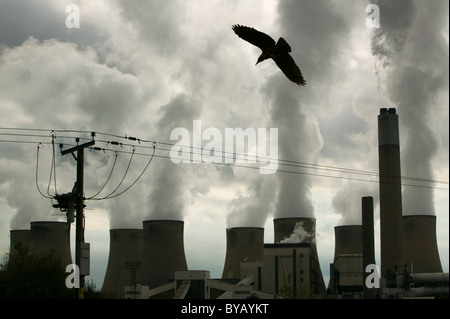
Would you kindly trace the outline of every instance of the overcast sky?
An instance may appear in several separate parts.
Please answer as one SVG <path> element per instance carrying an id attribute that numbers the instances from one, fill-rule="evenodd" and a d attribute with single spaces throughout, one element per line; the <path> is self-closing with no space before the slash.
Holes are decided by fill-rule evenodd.
<path id="1" fill-rule="evenodd" d="M 35 184 L 37 146 L 40 141 L 38 183 L 41 191 L 47 195 L 52 155 L 51 131 L 55 130 L 55 142 L 67 148 L 75 144 L 75 136 L 88 140 L 92 131 L 111 135 L 97 134 L 96 146 L 107 150 L 86 152 L 85 175 L 85 195 L 92 196 L 103 186 L 114 164 L 114 149 L 119 151 L 111 179 L 100 196 L 109 194 L 120 182 L 129 163 L 134 144 L 135 153 L 120 190 L 131 184 L 144 169 L 152 153 L 153 141 L 157 142 L 155 156 L 140 180 L 127 192 L 113 199 L 87 202 L 86 219 L 86 241 L 91 243 L 91 279 L 101 287 L 107 264 L 110 228 L 141 228 L 145 219 L 180 219 L 185 221 L 185 249 L 189 269 L 208 269 L 213 277 L 221 277 L 225 257 L 226 228 L 237 226 L 265 226 L 265 243 L 273 243 L 273 217 L 314 217 L 317 221 L 317 245 L 322 270 L 327 282 L 334 251 L 334 226 L 360 224 L 361 196 L 374 196 L 375 204 L 377 258 L 379 263 L 379 214 L 377 177 L 366 173 L 378 171 L 377 116 L 381 107 L 395 107 L 399 116 L 402 168 L 402 175 L 415 178 L 404 183 L 417 186 L 417 178 L 442 182 L 419 184 L 426 187 L 403 186 L 403 214 L 436 214 L 438 243 L 444 271 L 448 272 L 449 80 L 449 31 L 448 0 L 421 1 L 300 0 L 158 1 L 118 0 L 77 1 L 45 0 L 1 0 L 0 7 L 0 254 L 9 251 L 9 229 L 27 229 L 30 221 L 61 219 L 49 200 L 40 195 Z M 201 120 L 201 130 L 216 128 L 223 133 L 226 128 L 278 128 L 278 173 L 259 175 L 258 165 L 174 164 L 168 159 L 171 130 L 184 127 L 193 135 L 193 120 Z M 292 48 L 292 54 L 308 83 L 304 88 L 290 82 L 270 59 L 255 66 L 260 50 L 236 36 L 230 28 L 234 23 L 251 26 L 277 39 L 284 36 Z M 56 192 L 70 192 L 76 177 L 75 160 L 70 156 L 61 156 L 57 148 L 56 161 Z M 366 5 L 376 3 L 380 10 L 380 29 L 366 26 Z M 80 28 L 68 28 L 66 6 L 75 3 L 80 10 Z M 294 161 L 295 166 L 281 165 L 282 160 Z M 48 190 L 51 195 L 56 193 L 53 180 Z M 128 140 L 125 136 L 138 137 L 142 142 Z M 41 131 L 5 129 L 7 128 L 36 129 Z M 107 142 L 123 143 L 122 147 Z"/>

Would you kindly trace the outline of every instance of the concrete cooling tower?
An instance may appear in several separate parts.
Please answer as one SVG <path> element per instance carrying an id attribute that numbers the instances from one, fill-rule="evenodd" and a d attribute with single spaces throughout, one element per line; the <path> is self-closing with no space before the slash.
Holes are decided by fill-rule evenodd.
<path id="1" fill-rule="evenodd" d="M 142 266 L 141 271 L 140 284 L 152 288 L 166 284 L 173 280 L 175 275 L 175 271 L 188 271 L 184 248 L 184 222 L 176 220 L 148 220 L 143 222 Z"/>
<path id="2" fill-rule="evenodd" d="M 132 286 L 140 283 L 141 262 L 142 250 L 142 244 L 143 234 L 142 229 L 110 229 L 110 245 L 108 263 L 102 288 L 102 293 L 108 298 L 125 298 L 124 289 L 125 286 Z"/>
<path id="3" fill-rule="evenodd" d="M 342 226 L 335 226 L 335 244 L 334 261 L 336 261 L 336 258 L 341 255 L 357 254 L 362 255 L 362 225 L 346 225 Z"/>
<path id="4" fill-rule="evenodd" d="M 403 233 L 404 253 L 405 263 L 408 267 L 411 273 L 430 273 L 437 272 L 441 273 L 443 271 L 439 255 L 436 237 L 436 216 L 428 215 L 412 215 L 410 216 L 403 216 Z"/>
<path id="5" fill-rule="evenodd" d="M 363 282 L 363 247 L 362 242 L 363 236 L 362 229 L 363 231 L 362 225 L 344 225 L 344 226 L 335 226 L 335 250 L 333 262 L 330 269 L 330 277 L 329 288 L 333 293 L 344 294 L 358 292 L 362 290 Z"/>
<path id="6" fill-rule="evenodd" d="M 225 262 L 222 277 L 222 279 L 241 279 L 240 268 L 242 262 L 255 262 L 259 261 L 262 262 L 264 258 L 264 228 L 256 227 L 235 227 L 226 229 L 226 237 L 227 241 Z"/>
<path id="7" fill-rule="evenodd" d="M 318 256 L 316 241 L 316 218 L 297 217 L 295 218 L 280 218 L 274 219 L 274 238 L 275 246 L 281 246 L 286 248 L 291 247 L 293 254 L 297 248 L 299 244 L 308 244 L 311 248 L 311 252 L 308 259 L 309 269 L 308 271 L 311 275 L 309 279 L 310 286 L 316 294 L 321 294 L 325 293 L 325 286 Z M 303 272 L 302 268 L 304 265 L 299 264 L 294 267 Z M 296 277 L 301 280 L 302 276 Z M 298 287 L 302 284 L 299 282 Z"/>
<path id="8" fill-rule="evenodd" d="M 15 249 L 16 245 L 20 243 L 23 248 L 29 249 L 31 238 L 31 231 L 27 229 L 18 229 L 16 230 L 10 230 L 10 255 L 12 255 L 15 253 Z"/>
<path id="9" fill-rule="evenodd" d="M 72 260 L 70 246 L 70 224 L 65 222 L 49 221 L 36 221 L 30 223 L 31 227 L 30 253 L 42 256 L 49 255 L 52 251 L 56 257 L 60 259 L 63 266 L 65 267 L 70 264 L 72 264 Z"/>
<path id="10" fill-rule="evenodd" d="M 404 266 L 403 247 L 402 202 L 401 175 L 398 116 L 395 108 L 386 109 L 382 108 L 378 117 L 379 170 L 379 190 L 380 212 L 380 233 L 381 277 L 389 279 L 396 270 L 402 271 Z"/>

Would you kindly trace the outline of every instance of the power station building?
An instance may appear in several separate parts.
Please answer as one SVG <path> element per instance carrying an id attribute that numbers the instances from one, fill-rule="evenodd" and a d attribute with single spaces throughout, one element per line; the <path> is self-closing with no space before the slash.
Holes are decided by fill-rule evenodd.
<path id="1" fill-rule="evenodd" d="M 381 108 L 378 118 L 379 182 L 380 212 L 380 240 L 381 274 L 376 274 L 379 280 L 378 288 L 368 289 L 366 281 L 368 277 L 366 266 L 376 265 L 374 250 L 373 197 L 362 197 L 362 217 L 363 225 L 351 225 L 335 227 L 335 254 L 333 262 L 330 266 L 330 280 L 328 288 L 330 294 L 344 298 L 391 298 L 448 296 L 448 273 L 443 275 L 436 239 L 436 216 L 428 215 L 410 215 L 403 216 L 402 205 L 402 190 L 399 129 L 398 116 L 395 108 Z"/>
<path id="2" fill-rule="evenodd" d="M 260 298 L 301 298 L 324 297 L 326 292 L 315 244 L 315 220 L 307 220 L 305 224 L 308 232 L 307 241 L 295 243 L 284 243 L 264 244 L 264 229 L 257 227 L 238 227 L 226 229 L 227 248 L 222 278 L 218 279 L 210 278 L 209 272 L 204 270 L 188 270 L 186 264 L 183 241 L 183 223 L 179 221 L 144 221 L 144 231 L 142 251 L 142 266 L 139 285 L 135 286 L 128 285 L 124 287 L 125 298 L 217 298 L 221 299 L 226 298 L 240 299 L 249 297 Z M 274 225 L 283 225 L 285 237 L 276 237 L 282 240 L 292 234 L 298 221 L 305 222 L 301 217 L 287 220 L 275 221 Z M 144 275 L 146 271 L 150 279 L 145 279 Z M 108 262 L 108 269 L 115 268 Z M 292 228 L 288 232 L 289 224 Z M 148 233 L 146 238 L 146 228 Z"/>
<path id="3" fill-rule="evenodd" d="M 188 270 L 184 246 L 184 222 L 179 220 L 144 220 L 141 229 L 110 229 L 109 257 L 102 290 L 106 298 L 204 298 L 208 299 L 281 298 L 396 298 L 448 295 L 448 274 L 443 274 L 436 238 L 436 217 L 429 215 L 403 216 L 398 116 L 393 108 L 388 109 L 382 108 L 378 117 L 378 128 L 380 235 L 380 274 L 376 273 L 377 285 L 369 288 L 366 267 L 377 264 L 375 258 L 373 196 L 363 197 L 361 203 L 362 225 L 343 225 L 334 227 L 335 247 L 333 260 L 330 266 L 330 281 L 326 289 L 320 265 L 316 242 L 316 219 L 304 217 L 280 218 L 273 219 L 274 243 L 264 243 L 264 227 L 236 227 L 226 229 L 226 254 L 221 278 L 211 278 L 208 270 Z M 63 222 L 38 222 L 30 223 L 30 230 L 10 230 L 11 253 L 17 242 L 29 248 L 32 253 L 41 255 L 53 252 L 65 266 L 72 263 L 70 248 L 70 224 Z"/>

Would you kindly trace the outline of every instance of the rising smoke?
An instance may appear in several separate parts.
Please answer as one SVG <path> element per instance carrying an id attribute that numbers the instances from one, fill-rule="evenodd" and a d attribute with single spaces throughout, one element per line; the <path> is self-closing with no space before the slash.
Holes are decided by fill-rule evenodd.
<path id="1" fill-rule="evenodd" d="M 231 201 L 228 205 L 230 212 L 227 216 L 227 227 L 263 227 L 268 215 L 273 212 L 273 201 L 276 195 L 276 182 L 274 176 L 265 176 L 257 175 L 249 182 L 247 194 L 242 194 Z"/>
<path id="2" fill-rule="evenodd" d="M 299 65 L 307 81 L 307 86 L 300 89 L 285 81 L 282 74 L 278 74 L 270 79 L 263 89 L 267 97 L 271 102 L 271 125 L 279 128 L 279 158 L 284 159 L 293 159 L 301 162 L 314 163 L 318 154 L 324 143 L 316 118 L 318 112 L 314 110 L 314 101 L 319 104 L 317 97 L 322 96 L 332 84 L 337 74 L 330 65 L 337 65 L 340 58 L 339 54 L 346 41 L 336 41 L 342 39 L 348 28 L 344 18 L 332 1 L 313 2 L 307 1 L 283 1 L 278 4 L 280 32 L 294 49 L 292 55 Z M 279 184 L 278 196 L 275 209 L 275 217 L 315 217 L 310 192 L 312 185 L 312 178 L 305 175 L 278 174 Z M 313 19 L 319 12 L 323 19 Z"/>
<path id="3" fill-rule="evenodd" d="M 308 233 L 304 226 L 304 223 L 301 221 L 296 223 L 293 231 L 291 235 L 288 237 L 280 241 L 281 244 L 304 243 L 302 242 L 315 243 L 316 239 L 315 233 Z"/>
<path id="4" fill-rule="evenodd" d="M 308 163 L 314 163 L 324 143 L 316 116 L 322 112 L 319 108 L 328 108 L 332 106 L 332 93 L 336 83 L 341 83 L 340 74 L 344 73 L 344 66 L 341 70 L 337 65 L 345 65 L 341 60 L 341 51 L 346 48 L 346 35 L 349 28 L 344 9 L 340 11 L 334 2 L 330 1 L 313 2 L 309 1 L 280 1 L 277 8 L 278 12 L 277 25 L 279 29 L 274 32 L 273 37 L 282 36 L 288 41 L 293 49 L 292 55 L 300 67 L 307 81 L 307 86 L 300 88 L 287 81 L 281 72 L 277 72 L 267 80 L 260 90 L 270 107 L 267 126 L 279 128 L 279 159 L 292 160 Z M 251 194 L 244 200 L 235 200 L 231 216 L 235 220 L 237 215 L 244 215 L 247 210 L 266 212 L 273 209 L 274 218 L 293 217 L 314 217 L 314 209 L 311 198 L 312 177 L 300 174 L 287 174 L 279 172 L 276 175 L 276 182 L 270 181 L 271 187 L 262 187 L 262 183 L 269 182 L 255 179 L 249 187 Z M 274 189 L 270 194 L 270 199 L 274 201 L 273 206 L 266 207 L 267 194 L 260 189 Z M 261 218 L 265 218 L 271 211 L 267 214 L 261 213 Z M 314 19 L 319 13 L 322 19 Z"/>
<path id="5" fill-rule="evenodd" d="M 372 53 L 377 59 L 377 71 L 380 81 L 380 91 L 398 110 L 400 125 L 400 139 L 401 147 L 402 175 L 430 179 L 436 179 L 433 167 L 433 161 L 442 144 L 441 138 L 437 132 L 438 124 L 443 119 L 436 119 L 433 111 L 440 108 L 442 103 L 447 104 L 441 94 L 442 89 L 448 88 L 449 82 L 449 62 L 448 39 L 446 40 L 443 33 L 446 28 L 448 34 L 448 2 L 436 0 L 430 1 L 401 1 L 381 0 L 376 2 L 380 9 L 381 17 L 381 28 L 374 31 L 372 39 Z M 433 189 L 428 190 L 406 187 L 403 192 L 403 211 L 405 215 L 428 214 L 434 214 Z"/>
<path id="6" fill-rule="evenodd" d="M 147 219 L 160 219 L 183 220 L 185 207 L 188 202 L 189 190 L 189 186 L 193 183 L 188 178 L 185 170 L 188 169 L 186 165 L 178 165 L 166 159 L 163 159 L 158 162 L 158 170 L 152 175 L 153 183 L 153 188 L 148 198 L 147 207 L 150 207 L 150 213 Z M 192 119 L 199 118 L 201 111 L 201 107 L 188 96 L 184 94 L 180 94 L 172 99 L 168 104 L 161 107 L 159 111 L 161 115 L 157 125 L 159 133 L 165 136 L 169 136 L 172 129 L 178 127 L 187 128 L 192 127 Z"/>

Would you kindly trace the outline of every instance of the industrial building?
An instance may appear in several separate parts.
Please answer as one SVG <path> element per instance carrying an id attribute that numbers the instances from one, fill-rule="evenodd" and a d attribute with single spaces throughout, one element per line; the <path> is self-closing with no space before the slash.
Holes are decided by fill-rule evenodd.
<path id="1" fill-rule="evenodd" d="M 352 295 L 356 292 L 359 293 L 363 286 L 363 264 L 362 241 L 362 225 L 344 225 L 344 226 L 335 226 L 335 249 L 333 262 L 330 266 L 330 273 L 329 290 L 331 294 L 337 294 Z"/>
<path id="2" fill-rule="evenodd" d="M 148 240 L 152 242 L 166 239 L 167 233 L 174 240 L 170 243 L 166 242 L 164 246 L 153 243 L 154 248 L 150 256 L 166 256 L 165 261 L 152 267 L 164 265 L 172 271 L 165 272 L 164 281 L 159 276 L 159 285 L 140 284 L 135 286 L 129 285 L 124 288 L 126 298 L 204 298 L 219 299 L 230 298 L 234 299 L 257 298 L 325 298 L 326 292 L 323 278 L 320 268 L 315 242 L 315 220 L 311 219 L 306 222 L 309 233 L 308 242 L 296 243 L 284 243 L 264 244 L 264 229 L 257 227 L 238 227 L 226 229 L 227 248 L 222 278 L 216 279 L 211 278 L 208 270 L 187 270 L 184 254 L 184 248 L 182 238 L 182 223 L 176 221 L 164 222 L 169 229 L 164 236 L 155 236 L 159 239 Z M 296 223 L 305 220 L 300 218 L 291 218 L 273 222 L 277 226 L 282 225 L 280 229 L 288 229 L 288 224 L 292 227 L 289 231 L 285 230 L 286 237 L 294 232 Z M 142 268 L 147 267 L 143 260 Z M 149 258 L 148 263 L 153 259 Z M 144 247 L 143 252 L 147 252 Z"/>
<path id="3" fill-rule="evenodd" d="M 369 197 L 362 197 L 362 226 L 341 226 L 335 228 L 335 254 L 333 263 L 330 267 L 329 297 L 344 298 L 408 298 L 449 296 L 449 284 L 448 273 L 443 273 L 437 246 L 436 233 L 436 216 L 428 215 L 403 215 L 400 155 L 400 145 L 398 116 L 395 108 L 381 108 L 378 118 L 379 168 L 380 224 L 380 254 L 381 274 L 375 274 L 379 281 L 378 287 L 369 289 L 366 281 L 368 277 L 367 266 L 376 264 L 374 250 L 373 199 Z"/>

